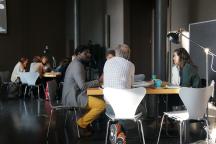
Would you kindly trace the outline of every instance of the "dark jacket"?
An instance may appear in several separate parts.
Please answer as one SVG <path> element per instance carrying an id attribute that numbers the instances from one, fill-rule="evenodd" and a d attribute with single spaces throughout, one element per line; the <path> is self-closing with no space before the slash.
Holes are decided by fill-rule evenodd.
<path id="1" fill-rule="evenodd" d="M 64 106 L 75 107 L 86 107 L 88 99 L 87 94 L 87 88 L 92 87 L 99 86 L 99 82 L 98 80 L 87 82 L 85 81 L 86 77 L 86 73 L 84 67 L 84 66 L 78 59 L 74 59 L 69 65 L 66 71 L 64 81 L 62 96 L 62 103 Z"/>
<path id="2" fill-rule="evenodd" d="M 181 79 L 180 86 L 185 87 L 191 87 L 196 88 L 200 87 L 200 79 L 197 68 L 190 64 L 185 64 L 185 65 L 182 70 L 182 74 L 180 74 Z"/>

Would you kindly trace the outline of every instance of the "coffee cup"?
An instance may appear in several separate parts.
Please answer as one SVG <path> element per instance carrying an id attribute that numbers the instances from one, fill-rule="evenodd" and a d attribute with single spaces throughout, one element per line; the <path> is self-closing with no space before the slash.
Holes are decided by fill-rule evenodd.
<path id="1" fill-rule="evenodd" d="M 162 83 L 163 82 L 159 79 L 154 79 L 154 87 L 159 88 L 157 87 L 161 87 Z"/>

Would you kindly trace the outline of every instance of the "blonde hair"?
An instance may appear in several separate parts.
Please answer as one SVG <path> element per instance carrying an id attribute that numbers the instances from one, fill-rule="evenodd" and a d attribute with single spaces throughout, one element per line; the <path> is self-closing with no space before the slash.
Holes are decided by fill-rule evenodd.
<path id="1" fill-rule="evenodd" d="M 128 60 L 130 57 L 130 49 L 128 45 L 124 44 L 120 44 L 115 48 L 115 52 L 116 56 L 124 58 Z"/>

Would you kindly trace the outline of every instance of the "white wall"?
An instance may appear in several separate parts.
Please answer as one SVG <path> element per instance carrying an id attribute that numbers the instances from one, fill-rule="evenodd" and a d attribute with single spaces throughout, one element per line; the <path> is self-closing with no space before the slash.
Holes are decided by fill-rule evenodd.
<path id="1" fill-rule="evenodd" d="M 115 46 L 124 42 L 124 0 L 107 0 L 107 14 L 110 15 L 110 47 L 112 48 L 117 47 Z"/>

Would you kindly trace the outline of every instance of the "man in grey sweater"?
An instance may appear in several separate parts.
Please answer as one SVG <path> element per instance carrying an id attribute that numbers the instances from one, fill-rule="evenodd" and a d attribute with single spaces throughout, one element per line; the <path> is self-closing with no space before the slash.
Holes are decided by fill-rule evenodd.
<path id="1" fill-rule="evenodd" d="M 90 52 L 88 47 L 83 46 L 79 46 L 75 51 L 76 57 L 69 65 L 67 69 L 65 74 L 63 90 L 62 97 L 62 103 L 64 106 L 73 107 L 77 107 L 84 108 L 88 110 L 83 116 L 78 119 L 77 123 L 80 128 L 84 130 L 87 126 L 91 123 L 103 112 L 105 108 L 105 104 L 104 100 L 99 97 L 88 96 L 87 93 L 87 88 L 99 86 L 99 80 L 89 81 L 91 82 L 86 82 L 86 78 L 85 63 L 89 61 Z"/>

